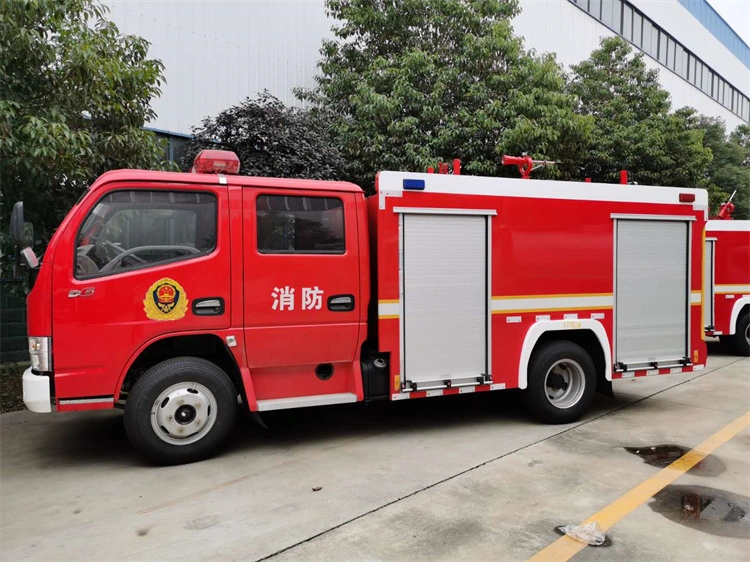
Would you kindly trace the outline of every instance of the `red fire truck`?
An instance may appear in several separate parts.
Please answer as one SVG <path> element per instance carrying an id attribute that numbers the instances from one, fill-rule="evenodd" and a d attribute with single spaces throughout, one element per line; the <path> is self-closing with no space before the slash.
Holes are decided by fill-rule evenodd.
<path id="1" fill-rule="evenodd" d="M 703 236 L 708 208 L 705 190 L 464 176 L 447 173 L 380 172 L 372 198 L 351 183 L 238 176 L 239 162 L 233 153 L 206 151 L 197 157 L 192 174 L 125 170 L 103 174 L 68 214 L 51 240 L 28 300 L 28 326 L 32 366 L 23 375 L 24 402 L 34 412 L 64 411 L 123 407 L 126 431 L 135 448 L 159 463 L 189 462 L 211 456 L 225 440 L 239 405 L 255 412 L 383 399 L 392 401 L 520 388 L 530 411 L 544 422 L 565 423 L 578 419 L 590 405 L 595 391 L 610 392 L 613 379 L 695 371 L 704 368 L 706 353 L 701 315 Z M 11 226 L 17 243 L 23 240 L 22 204 L 18 204 Z M 23 253 L 34 266 L 34 256 L 27 248 Z"/>
<path id="2" fill-rule="evenodd" d="M 704 319 L 706 335 L 719 337 L 726 350 L 746 356 L 750 356 L 750 220 L 731 220 L 731 214 L 734 208 L 730 201 L 723 205 L 716 220 L 708 220 L 706 228 L 706 267 L 704 271 Z"/>

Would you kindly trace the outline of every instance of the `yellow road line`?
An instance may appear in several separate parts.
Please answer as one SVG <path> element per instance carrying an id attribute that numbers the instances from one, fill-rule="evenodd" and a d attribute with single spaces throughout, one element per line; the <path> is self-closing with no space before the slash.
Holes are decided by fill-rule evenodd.
<path id="1" fill-rule="evenodd" d="M 720 430 L 693 449 L 598 512 L 581 524 L 586 524 L 596 521 L 603 531 L 607 531 L 627 515 L 643 504 L 710 454 L 750 425 L 750 410 Z M 564 536 L 530 558 L 528 562 L 537 562 L 548 561 L 563 562 L 568 560 L 588 545 Z"/>

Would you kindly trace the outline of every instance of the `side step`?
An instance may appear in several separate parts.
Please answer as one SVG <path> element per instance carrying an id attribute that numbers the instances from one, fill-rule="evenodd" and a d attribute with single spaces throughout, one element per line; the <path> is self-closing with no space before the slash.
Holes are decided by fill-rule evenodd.
<path id="1" fill-rule="evenodd" d="M 329 405 L 347 403 L 352 403 L 357 401 L 356 395 L 352 393 L 336 393 L 338 394 L 315 395 L 274 399 L 262 400 L 257 401 L 258 407 L 258 411 L 265 411 L 287 409 Z"/>

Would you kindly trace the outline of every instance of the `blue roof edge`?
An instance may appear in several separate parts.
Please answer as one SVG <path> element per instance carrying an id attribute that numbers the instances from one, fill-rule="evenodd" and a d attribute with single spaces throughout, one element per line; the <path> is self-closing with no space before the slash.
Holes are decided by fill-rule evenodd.
<path id="1" fill-rule="evenodd" d="M 678 0 L 699 22 L 748 68 L 750 68 L 750 48 L 731 26 L 724 19 L 706 0 Z"/>

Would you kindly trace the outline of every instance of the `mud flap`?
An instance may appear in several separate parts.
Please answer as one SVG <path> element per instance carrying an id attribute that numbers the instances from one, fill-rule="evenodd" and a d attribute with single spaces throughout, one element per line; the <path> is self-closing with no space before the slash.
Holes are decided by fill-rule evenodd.
<path id="1" fill-rule="evenodd" d="M 259 426 L 264 429 L 268 430 L 269 428 L 264 422 L 260 415 L 260 413 L 256 411 L 249 411 L 250 415 L 254 422 Z"/>
<path id="2" fill-rule="evenodd" d="M 612 382 L 607 380 L 603 376 L 598 380 L 596 392 L 603 395 L 607 396 L 611 398 L 615 398 L 614 397 Z"/>

